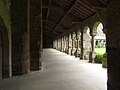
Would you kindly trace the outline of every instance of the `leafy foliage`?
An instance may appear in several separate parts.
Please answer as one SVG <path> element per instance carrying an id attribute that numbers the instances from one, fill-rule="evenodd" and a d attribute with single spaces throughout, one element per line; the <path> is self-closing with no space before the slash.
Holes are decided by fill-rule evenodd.
<path id="1" fill-rule="evenodd" d="M 95 48 L 95 51 L 97 55 L 95 61 L 97 63 L 102 63 L 102 59 L 104 52 L 105 54 L 106 48 Z"/>

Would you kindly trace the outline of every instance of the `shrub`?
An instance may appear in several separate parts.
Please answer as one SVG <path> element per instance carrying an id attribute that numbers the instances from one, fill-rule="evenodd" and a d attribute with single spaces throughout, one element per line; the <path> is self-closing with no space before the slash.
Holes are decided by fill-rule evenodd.
<path id="1" fill-rule="evenodd" d="M 103 55 L 97 54 L 95 60 L 96 63 L 102 63 L 102 59 Z"/>

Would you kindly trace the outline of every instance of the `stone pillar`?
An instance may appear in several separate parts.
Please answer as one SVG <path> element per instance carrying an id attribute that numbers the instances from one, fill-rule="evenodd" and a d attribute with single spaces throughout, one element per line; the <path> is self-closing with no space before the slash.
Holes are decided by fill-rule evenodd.
<path id="1" fill-rule="evenodd" d="M 12 69 L 11 62 L 11 43 L 12 45 L 11 40 L 12 42 L 11 37 L 11 28 L 12 27 L 8 28 L 7 27 L 4 22 L 3 18 L 0 16 L 0 79 L 5 78 L 11 77 L 12 75 L 12 71 L 11 67 Z M 7 31 L 7 28 L 9 30 L 9 34 Z"/>
<path id="2" fill-rule="evenodd" d="M 69 33 L 67 36 L 67 54 L 69 54 L 70 47 L 69 46 L 70 42 L 69 41 L 70 37 L 69 39 Z"/>
<path id="3" fill-rule="evenodd" d="M 35 29 L 33 28 L 31 26 L 31 35 L 30 39 L 31 37 L 30 41 L 31 39 L 30 48 L 30 70 L 32 71 L 37 70 L 41 70 L 42 68 L 42 58 L 43 60 L 42 55 L 43 51 L 42 48 L 43 50 L 42 45 L 42 35 L 41 20 L 42 18 L 39 16 L 37 16 L 36 19 L 36 28 L 35 28 L 37 30 L 33 30 Z"/>
<path id="4" fill-rule="evenodd" d="M 30 0 L 30 69 L 31 71 L 36 70 L 40 70 L 42 67 L 42 55 L 43 51 L 42 44 L 42 38 L 43 40 L 42 36 L 42 3 L 41 5 L 42 1 L 42 0 L 37 1 L 37 3 L 38 3 L 40 7 L 38 8 L 37 9 L 36 1 L 34 2 L 31 1 L 33 0 Z M 40 10 L 41 12 L 39 12 Z"/>
<path id="5" fill-rule="evenodd" d="M 66 44 L 65 53 L 69 52 L 68 51 L 68 38 L 69 37 L 65 36 L 65 40 Z"/>
<path id="6" fill-rule="evenodd" d="M 74 40 L 73 33 L 71 33 L 72 44 L 71 55 L 75 55 L 73 54 L 74 48 Z"/>
<path id="7" fill-rule="evenodd" d="M 72 33 L 71 36 L 72 40 L 72 44 L 71 55 L 74 55 L 76 49 L 75 48 L 75 37 L 76 39 L 75 33 Z"/>
<path id="8" fill-rule="evenodd" d="M 89 62 L 92 62 L 90 63 L 95 62 L 96 54 L 94 48 L 95 50 L 95 39 L 96 33 L 92 33 L 92 37 L 91 41 L 92 51 L 90 53 L 89 58 Z"/>
<path id="9" fill-rule="evenodd" d="M 81 33 L 81 50 L 80 59 L 84 59 L 84 54 L 83 41 L 83 30 Z"/>
<path id="10" fill-rule="evenodd" d="M 57 40 L 55 40 L 55 48 L 57 51 Z"/>
<path id="11" fill-rule="evenodd" d="M 60 51 L 62 52 L 63 45 L 61 44 L 63 43 L 62 38 L 60 38 L 61 46 Z"/>
<path id="12" fill-rule="evenodd" d="M 58 38 L 56 41 L 56 48 L 58 51 Z"/>
<path id="13" fill-rule="evenodd" d="M 59 39 L 57 39 L 57 50 L 59 50 Z"/>
<path id="14" fill-rule="evenodd" d="M 79 30 L 76 34 L 76 50 L 74 54 L 77 58 L 78 57 L 80 56 L 80 48 L 79 44 L 80 38 L 80 33 Z"/>
<path id="15" fill-rule="evenodd" d="M 55 41 L 53 41 L 53 49 L 55 49 Z"/>
<path id="16" fill-rule="evenodd" d="M 58 39 L 59 43 L 59 51 L 61 51 L 61 39 L 60 38 Z"/>
<path id="17" fill-rule="evenodd" d="M 62 43 L 61 41 L 62 46 L 62 50 L 61 50 L 63 53 L 64 49 L 64 38 L 62 37 L 61 39 Z"/>
<path id="18" fill-rule="evenodd" d="M 66 49 L 66 37 L 64 35 L 64 53 Z"/>
<path id="19" fill-rule="evenodd" d="M 18 75 L 28 73 L 30 70 L 30 51 L 29 44 L 30 44 L 29 40 L 30 42 L 29 37 L 29 15 L 28 13 L 29 9 L 28 5 L 29 7 L 29 0 L 15 0 L 17 1 L 11 0 L 11 11 L 12 19 L 11 17 L 12 21 L 11 19 L 12 23 L 11 21 L 12 25 L 11 23 L 12 35 L 12 71 L 13 75 Z"/>
<path id="20" fill-rule="evenodd" d="M 56 49 L 56 41 L 54 39 L 54 49 Z"/>
<path id="21" fill-rule="evenodd" d="M 102 67 L 108 68 L 107 67 L 107 51 L 103 54 L 102 63 Z M 106 36 L 107 34 L 107 29 L 106 27 L 103 31 L 105 34 Z"/>
<path id="22" fill-rule="evenodd" d="M 69 49 L 68 54 L 72 55 L 71 54 L 72 44 L 71 34 L 69 34 Z"/>
<path id="23" fill-rule="evenodd" d="M 106 90 L 120 90 L 120 7 L 119 9 L 120 5 L 120 0 L 110 0 L 110 1 L 107 6 L 107 41 L 106 39 L 107 43 L 107 51 L 108 67 L 108 89 Z"/>

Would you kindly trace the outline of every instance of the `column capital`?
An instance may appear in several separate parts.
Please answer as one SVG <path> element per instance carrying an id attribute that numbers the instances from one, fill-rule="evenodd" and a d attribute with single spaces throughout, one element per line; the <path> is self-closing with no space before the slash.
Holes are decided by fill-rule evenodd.
<path id="1" fill-rule="evenodd" d="M 90 33 L 90 36 L 95 37 L 97 33 L 98 32 L 94 32 Z"/>

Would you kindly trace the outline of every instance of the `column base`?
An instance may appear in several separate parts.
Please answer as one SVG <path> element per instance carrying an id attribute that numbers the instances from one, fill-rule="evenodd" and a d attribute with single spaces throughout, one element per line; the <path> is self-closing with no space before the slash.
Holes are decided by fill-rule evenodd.
<path id="1" fill-rule="evenodd" d="M 70 54 L 71 56 L 71 48 L 69 48 L 69 51 L 68 49 L 67 54 Z"/>
<path id="2" fill-rule="evenodd" d="M 89 56 L 91 51 L 88 51 L 86 50 L 83 55 L 83 59 L 85 60 L 89 60 Z"/>
<path id="3" fill-rule="evenodd" d="M 104 55 L 103 53 L 102 63 L 102 67 L 108 68 L 107 67 L 107 53 L 105 53 Z"/>
<path id="4" fill-rule="evenodd" d="M 91 51 L 89 55 L 89 62 L 91 63 L 95 62 L 96 54 L 94 51 Z"/>
<path id="5" fill-rule="evenodd" d="M 75 51 L 75 49 L 71 49 L 71 55 L 74 55 Z"/>
<path id="6" fill-rule="evenodd" d="M 68 49 L 65 49 L 65 53 L 69 52 L 68 51 Z"/>
<path id="7" fill-rule="evenodd" d="M 77 49 L 74 54 L 76 58 L 77 57 L 80 57 L 80 51 L 81 50 Z"/>

